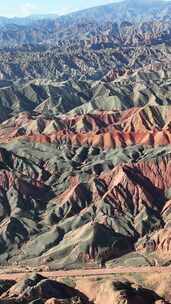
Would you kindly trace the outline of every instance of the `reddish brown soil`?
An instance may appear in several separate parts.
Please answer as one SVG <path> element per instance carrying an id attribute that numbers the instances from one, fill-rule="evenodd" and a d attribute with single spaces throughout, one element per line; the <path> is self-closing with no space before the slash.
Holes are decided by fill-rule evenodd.
<path id="1" fill-rule="evenodd" d="M 52 271 L 40 272 L 41 275 L 45 277 L 51 278 L 70 277 L 88 277 L 95 276 L 97 277 L 102 276 L 106 276 L 114 274 L 121 274 L 142 273 L 170 273 L 171 275 L 171 267 L 138 267 L 140 268 L 134 267 L 115 267 L 117 268 L 103 269 L 93 269 L 83 270 L 85 269 L 79 270 L 72 270 L 66 271 L 62 270 L 58 271 Z M 16 269 L 16 273 L 12 272 L 2 273 L 2 269 L 0 275 L 0 280 L 19 280 L 24 277 L 24 276 L 30 272 L 30 273 L 33 271 L 23 272 L 25 271 L 21 272 L 18 268 L 18 273 Z"/>

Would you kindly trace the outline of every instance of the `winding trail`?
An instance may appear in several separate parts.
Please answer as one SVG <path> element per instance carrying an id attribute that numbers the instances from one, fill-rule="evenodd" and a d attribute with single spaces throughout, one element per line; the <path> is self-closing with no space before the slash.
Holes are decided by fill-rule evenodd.
<path id="1" fill-rule="evenodd" d="M 102 269 L 88 269 L 70 270 L 66 271 L 62 270 L 58 271 L 50 271 L 42 272 L 34 270 L 34 271 L 21 272 L 19 269 L 14 272 L 8 272 L 4 273 L 1 268 L 0 271 L 0 280 L 15 280 L 17 281 L 21 279 L 26 275 L 36 272 L 42 275 L 43 276 L 54 279 L 55 278 L 74 277 L 78 277 L 99 276 L 106 276 L 115 274 L 142 273 L 170 273 L 171 275 L 171 267 L 138 267 L 140 268 L 134 267 L 126 267 L 128 268 L 122 267 L 114 267 L 116 268 Z"/>

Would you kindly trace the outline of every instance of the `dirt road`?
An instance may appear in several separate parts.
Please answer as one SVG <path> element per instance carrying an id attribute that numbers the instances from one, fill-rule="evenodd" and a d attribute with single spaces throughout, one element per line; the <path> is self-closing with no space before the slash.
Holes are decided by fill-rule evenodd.
<path id="1" fill-rule="evenodd" d="M 82 269 L 78 270 L 61 271 L 57 271 L 41 272 L 37 271 L 37 272 L 46 277 L 51 278 L 72 277 L 78 277 L 99 276 L 105 276 L 115 274 L 136 273 L 170 273 L 171 275 L 171 267 L 142 267 L 136 268 L 130 267 L 124 268 L 126 267 L 115 267 L 117 268 L 103 269 L 90 269 L 86 270 Z M 4 273 L 2 269 L 0 271 L 0 280 L 6 280 L 10 279 L 15 280 L 19 280 L 27 274 L 32 273 L 31 271 L 25 272 L 22 270 L 20 273 L 18 268 L 18 271 L 14 273 L 15 272 L 12 272 Z"/>

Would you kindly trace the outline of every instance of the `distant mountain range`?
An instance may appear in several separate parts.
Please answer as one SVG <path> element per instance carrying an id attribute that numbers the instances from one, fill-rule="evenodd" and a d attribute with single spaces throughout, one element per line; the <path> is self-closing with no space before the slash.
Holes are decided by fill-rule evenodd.
<path id="1" fill-rule="evenodd" d="M 147 20 L 153 19 L 157 20 L 160 19 L 165 18 L 170 20 L 171 6 L 171 1 L 155 0 L 126 0 L 122 1 L 86 9 L 72 13 L 63 16 L 59 16 L 56 14 L 49 14 L 33 15 L 25 17 L 17 17 L 9 18 L 0 16 L 0 25 L 14 24 L 17 25 L 28 25 L 33 24 L 38 22 L 36 21 L 49 20 L 53 20 L 57 19 L 61 21 L 59 22 L 73 21 L 74 23 L 84 19 L 88 21 L 96 20 L 96 22 L 102 22 L 111 21 L 114 17 L 116 22 L 121 22 L 124 20 L 134 22 L 146 19 Z"/>
<path id="2" fill-rule="evenodd" d="M 59 16 L 56 14 L 48 14 L 46 15 L 32 15 L 25 17 L 13 17 L 11 18 L 0 16 L 0 26 L 9 25 L 7 24 L 24 25 L 30 25 L 38 21 L 45 20 L 52 20 L 57 18 Z"/>
<path id="3" fill-rule="evenodd" d="M 32 15 L 25 17 L 15 17 L 11 18 L 0 16 L 0 25 L 7 25 L 11 24 L 20 25 L 33 25 L 39 21 L 46 20 L 54 20 L 58 19 L 62 23 L 67 21 L 77 22 L 86 19 L 89 21 L 96 20 L 96 22 L 102 22 L 111 21 L 113 17 L 118 22 L 127 21 L 136 22 L 141 20 L 149 20 L 153 19 L 156 20 L 165 18 L 170 20 L 171 6 L 171 1 L 155 0 L 127 0 L 100 6 L 90 8 L 79 11 L 74 12 L 66 15 L 60 16 L 56 14 L 50 14 Z"/>
<path id="4" fill-rule="evenodd" d="M 120 25 L 121 23 L 126 22 L 132 23 L 134 24 L 154 21 L 160 22 L 162 21 L 167 22 L 171 22 L 171 1 L 145 0 L 128 0 L 120 2 L 92 8 L 58 17 L 57 15 L 49 15 L 31 16 L 24 18 L 12 18 L 12 19 L 0 17 L 0 48 L 7 47 L 19 47 L 23 45 L 42 45 L 42 44 L 55 46 L 59 41 L 75 39 L 79 38 L 84 40 L 85 36 L 94 31 L 96 32 L 101 32 L 101 28 L 107 31 L 109 23 L 113 24 L 113 28 L 115 28 L 116 23 Z"/>
<path id="5" fill-rule="evenodd" d="M 164 18 L 170 20 L 171 6 L 171 1 L 151 0 L 127 0 L 119 2 L 92 8 L 77 12 L 71 14 L 60 18 L 73 20 L 81 20 L 85 19 L 90 20 L 96 20 L 96 22 L 105 22 L 110 21 L 121 22 L 125 21 L 136 22 L 142 21 L 157 20 Z"/>

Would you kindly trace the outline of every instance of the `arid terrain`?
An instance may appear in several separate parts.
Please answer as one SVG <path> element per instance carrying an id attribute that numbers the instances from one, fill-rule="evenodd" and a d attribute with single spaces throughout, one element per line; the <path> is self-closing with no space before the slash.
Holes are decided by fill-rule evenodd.
<path id="1" fill-rule="evenodd" d="M 169 304 L 171 295 L 169 287 L 171 283 L 170 272 L 169 274 L 168 268 L 162 269 L 158 269 L 158 272 L 151 272 L 156 270 L 142 268 L 140 272 L 130 267 L 128 267 L 125 273 L 123 268 L 119 274 L 116 268 L 110 271 L 106 270 L 70 271 L 66 272 L 62 271 L 57 272 L 35 273 L 20 274 L 6 275 L 0 275 L 0 303 L 4 304 L 27 303 L 65 304 L 103 304 L 105 300 L 110 304 L 123 304 L 127 303 L 144 304 Z"/>
<path id="2" fill-rule="evenodd" d="M 154 0 L 125 1 L 93 8 L 59 17 L 55 15 L 38 18 L 0 18 L 0 295 L 0 304 L 16 303 L 77 304 L 126 304 L 154 304 L 171 303 L 171 174 L 171 2 Z"/>

